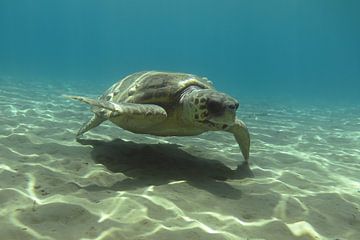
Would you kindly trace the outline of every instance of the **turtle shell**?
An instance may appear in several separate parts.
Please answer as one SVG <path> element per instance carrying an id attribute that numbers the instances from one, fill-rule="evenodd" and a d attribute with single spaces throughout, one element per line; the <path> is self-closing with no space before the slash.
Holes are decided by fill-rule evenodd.
<path id="1" fill-rule="evenodd" d="M 203 89 L 213 89 L 212 83 L 205 78 L 190 74 L 184 73 L 161 72 L 153 71 L 149 71 L 145 72 L 140 72 L 132 74 L 124 78 L 109 88 L 100 98 L 102 100 L 117 102 L 139 103 L 156 104 L 162 106 L 169 106 L 177 103 L 183 90 L 191 86 L 196 86 Z"/>

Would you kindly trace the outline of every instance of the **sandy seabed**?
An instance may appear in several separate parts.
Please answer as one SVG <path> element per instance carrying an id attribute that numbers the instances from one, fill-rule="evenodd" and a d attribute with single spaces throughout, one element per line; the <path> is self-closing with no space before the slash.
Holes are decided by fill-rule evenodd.
<path id="1" fill-rule="evenodd" d="M 262 102 L 244 103 L 239 110 L 239 117 L 247 123 L 252 137 L 250 165 L 239 165 L 243 160 L 233 136 L 227 133 L 215 132 L 193 137 L 176 137 L 162 138 L 145 135 L 135 135 L 107 123 L 87 133 L 83 139 L 76 141 L 75 134 L 80 127 L 91 115 L 88 106 L 62 98 L 62 94 L 78 94 L 92 97 L 106 89 L 86 91 L 78 86 L 19 83 L 0 82 L 0 239 L 8 240 L 45 239 L 115 239 L 126 240 L 151 239 L 158 240 L 189 239 L 193 240 L 230 239 L 360 239 L 360 107 L 338 107 L 294 106 L 283 104 L 267 104 Z"/>

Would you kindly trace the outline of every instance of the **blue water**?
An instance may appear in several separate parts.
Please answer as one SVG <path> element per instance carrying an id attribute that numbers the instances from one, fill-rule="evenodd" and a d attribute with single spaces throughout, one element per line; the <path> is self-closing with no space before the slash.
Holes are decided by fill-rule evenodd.
<path id="1" fill-rule="evenodd" d="M 123 76 L 135 71 L 153 69 L 157 70 L 180 71 L 204 75 L 213 80 L 218 88 L 243 99 L 251 98 L 269 100 L 274 99 L 313 102 L 319 101 L 331 104 L 338 103 L 352 103 L 360 101 L 360 14 L 360 2 L 355 0 L 339 1 L 330 0 L 302 1 L 291 0 L 255 1 L 227 0 L 223 1 L 209 0 L 171 0 L 93 1 L 95 0 L 61 1 L 0 0 L 0 76 L 10 76 L 16 79 L 38 80 L 53 82 L 73 81 L 108 85 Z"/>
<path id="2" fill-rule="evenodd" d="M 99 0 L 0 0 L 0 240 L 64 239 L 179 240 L 185 239 L 218 240 L 268 239 L 359 240 L 360 231 L 360 4 L 357 0 Z M 208 77 L 218 89 L 231 95 L 241 102 L 236 116 L 244 121 L 249 129 L 251 140 L 249 164 L 245 163 L 234 137 L 226 132 L 211 132 L 189 137 L 159 137 L 126 131 L 107 121 L 86 133 L 83 139 L 75 140 L 76 132 L 92 115 L 87 105 L 67 99 L 62 95 L 79 95 L 95 98 L 119 79 L 131 73 L 146 70 L 185 72 Z"/>

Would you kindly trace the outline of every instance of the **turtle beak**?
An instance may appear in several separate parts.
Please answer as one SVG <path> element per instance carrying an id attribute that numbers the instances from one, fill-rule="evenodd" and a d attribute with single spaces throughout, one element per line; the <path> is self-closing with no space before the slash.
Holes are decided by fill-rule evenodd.
<path id="1" fill-rule="evenodd" d="M 234 123 L 236 115 L 236 110 L 237 110 L 239 106 L 239 102 L 234 99 L 234 98 L 228 96 L 224 95 L 219 95 L 208 100 L 206 104 L 207 109 L 209 113 L 208 116 L 207 120 L 208 120 L 214 123 L 219 123 L 232 125 Z"/>
<path id="2" fill-rule="evenodd" d="M 233 125 L 235 121 L 236 115 L 236 111 L 239 107 L 239 103 L 235 100 L 235 102 L 232 98 L 231 101 L 215 102 L 213 102 L 209 101 L 208 105 L 209 115 L 207 120 L 213 123 L 220 124 Z"/>

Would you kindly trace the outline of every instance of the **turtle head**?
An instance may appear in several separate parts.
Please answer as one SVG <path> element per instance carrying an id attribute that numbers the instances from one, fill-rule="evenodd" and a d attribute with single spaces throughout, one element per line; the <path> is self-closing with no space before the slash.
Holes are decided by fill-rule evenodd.
<path id="1" fill-rule="evenodd" d="M 236 116 L 236 111 L 239 106 L 238 101 L 232 97 L 224 93 L 219 92 L 212 89 L 195 89 L 185 94 L 183 98 L 182 97 L 184 108 L 184 117 L 189 121 L 207 125 L 212 128 L 221 129 L 225 129 L 229 126 L 233 126 Z"/>

